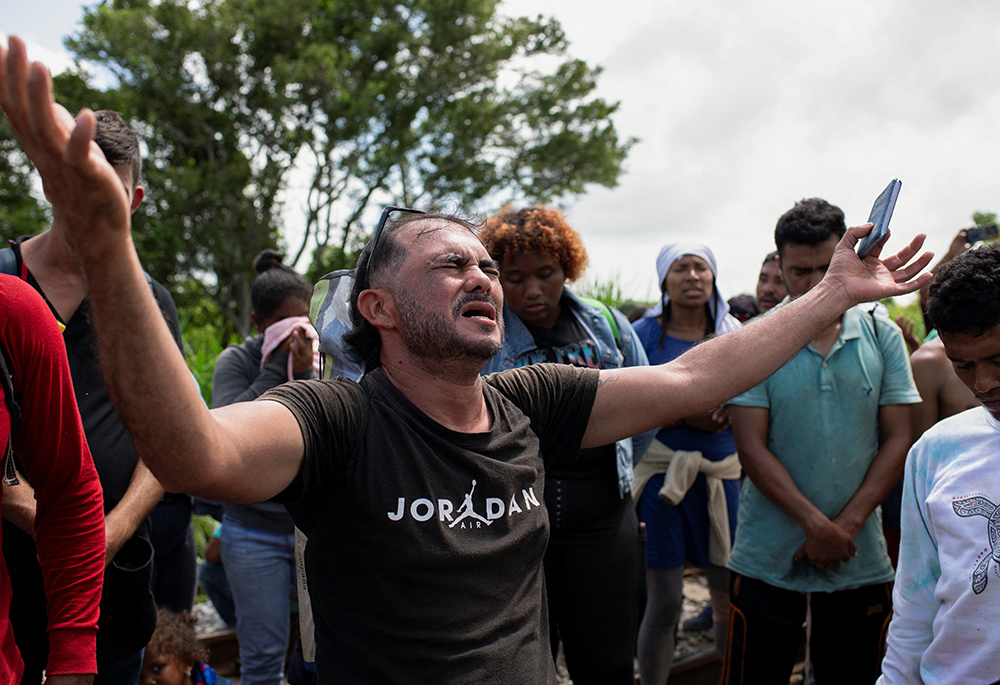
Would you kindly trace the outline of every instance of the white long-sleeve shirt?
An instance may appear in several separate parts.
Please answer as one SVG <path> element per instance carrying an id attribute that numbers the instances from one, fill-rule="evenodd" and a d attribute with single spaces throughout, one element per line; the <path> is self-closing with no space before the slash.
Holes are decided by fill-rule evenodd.
<path id="1" fill-rule="evenodd" d="M 932 428 L 913 446 L 907 459 L 902 504 L 902 535 L 894 595 L 894 615 L 889 630 L 887 652 L 878 684 L 923 683 L 929 685 L 994 683 L 1000 679 L 1000 508 L 1000 423 L 980 406 L 944 420 Z"/>

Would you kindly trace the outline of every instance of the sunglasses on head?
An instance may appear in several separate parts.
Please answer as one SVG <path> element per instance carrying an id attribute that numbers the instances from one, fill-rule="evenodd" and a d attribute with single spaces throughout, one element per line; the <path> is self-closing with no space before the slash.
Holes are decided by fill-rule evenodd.
<path id="1" fill-rule="evenodd" d="M 410 208 L 391 206 L 385 206 L 381 214 L 371 242 L 371 247 L 369 252 L 369 256 L 364 268 L 363 273 L 356 275 L 359 280 L 364 279 L 364 283 L 367 285 L 371 264 L 373 263 L 382 233 L 387 222 L 392 213 L 397 212 L 402 212 L 414 214 L 427 214 L 424 211 Z"/>

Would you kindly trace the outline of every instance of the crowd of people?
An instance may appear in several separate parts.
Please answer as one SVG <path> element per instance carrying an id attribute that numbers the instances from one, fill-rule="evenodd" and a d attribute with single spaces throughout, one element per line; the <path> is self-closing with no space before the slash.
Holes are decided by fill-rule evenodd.
<path id="1" fill-rule="evenodd" d="M 572 682 L 622 684 L 663 685 L 671 671 L 686 568 L 705 569 L 724 684 L 788 683 L 803 638 L 814 683 L 998 683 L 989 601 L 998 592 L 1000 481 L 991 462 L 1000 438 L 1000 245 L 968 246 L 963 232 L 929 274 L 920 235 L 896 254 L 859 259 L 853 248 L 871 226 L 847 227 L 842 210 L 819 197 L 798 202 L 776 221 L 775 250 L 764 258 L 755 296 L 727 300 L 717 286 L 717 260 L 708 245 L 666 244 L 654 261 L 661 297 L 633 318 L 570 289 L 586 268 L 587 250 L 562 213 L 546 206 L 505 207 L 479 227 L 455 215 L 388 207 L 354 269 L 349 305 L 351 330 L 337 342 L 365 370 L 361 380 L 317 379 L 319 337 L 309 321 L 311 285 L 270 249 L 258 256 L 251 300 L 258 336 L 226 349 L 215 364 L 212 409 L 206 407 L 183 359 L 177 313 L 166 289 L 142 271 L 130 237 L 130 217 L 143 199 L 139 139 L 116 112 L 84 112 L 74 120 L 53 100 L 47 72 L 15 37 L 0 53 L 0 104 L 42 180 L 54 217 L 50 230 L 0 250 L 0 347 L 4 378 L 0 434 L 7 438 L 2 497 L 4 563 L 0 568 L 0 684 L 221 683 L 195 638 L 190 615 L 196 577 L 190 535 L 191 498 L 219 512 L 222 524 L 201 576 L 239 640 L 244 685 L 283 683 L 296 588 L 308 584 L 307 668 L 320 683 L 553 683 L 560 644 Z M 876 306 L 877 300 L 920 290 L 931 337 L 913 341 Z"/>

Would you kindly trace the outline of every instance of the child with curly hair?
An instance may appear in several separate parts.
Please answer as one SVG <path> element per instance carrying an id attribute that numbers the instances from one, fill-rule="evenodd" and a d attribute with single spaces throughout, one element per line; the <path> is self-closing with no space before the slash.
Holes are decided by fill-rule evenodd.
<path id="1" fill-rule="evenodd" d="M 205 661 L 209 654 L 207 648 L 198 641 L 194 628 L 197 619 L 186 612 L 175 613 L 166 609 L 159 609 L 157 616 L 157 627 L 144 651 L 140 685 L 233 685 L 229 679 L 218 677 L 215 671 Z"/>

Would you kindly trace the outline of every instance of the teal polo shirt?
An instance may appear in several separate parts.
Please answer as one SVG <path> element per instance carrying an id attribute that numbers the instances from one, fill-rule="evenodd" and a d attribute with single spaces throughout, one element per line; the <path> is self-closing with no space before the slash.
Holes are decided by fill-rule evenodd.
<path id="1" fill-rule="evenodd" d="M 860 486 L 878 449 L 878 406 L 920 403 L 920 396 L 914 384 L 902 335 L 895 322 L 854 307 L 843 315 L 840 335 L 825 358 L 810 344 L 764 382 L 733 400 L 730 404 L 769 409 L 767 448 L 785 467 L 804 496 L 831 519 L 841 511 Z M 892 580 L 894 576 L 882 532 L 880 507 L 868 517 L 856 539 L 858 556 L 834 569 L 818 570 L 806 561 L 793 562 L 793 556 L 806 539 L 804 532 L 793 520 L 765 497 L 749 479 L 744 479 L 734 546 L 728 567 L 734 571 L 781 588 L 804 592 L 845 590 Z"/>

